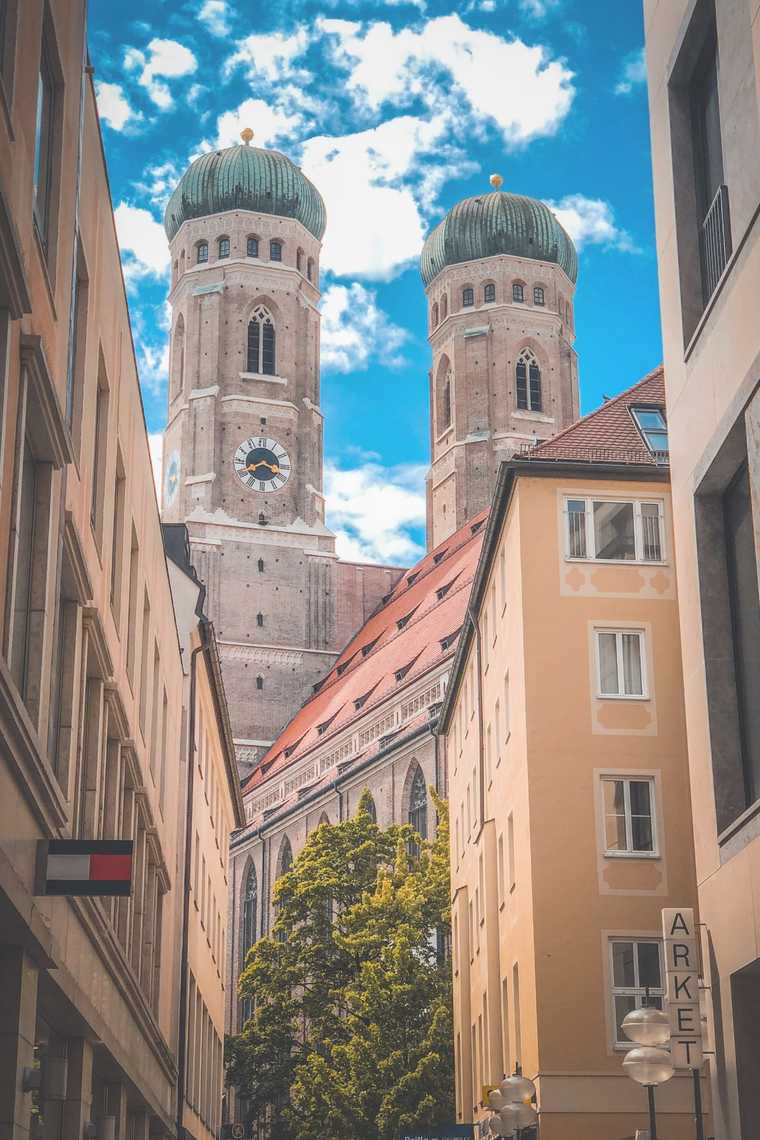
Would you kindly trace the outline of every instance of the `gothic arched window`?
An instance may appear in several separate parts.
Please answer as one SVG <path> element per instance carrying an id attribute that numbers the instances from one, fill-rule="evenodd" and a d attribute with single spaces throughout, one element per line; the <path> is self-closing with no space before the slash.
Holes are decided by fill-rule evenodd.
<path id="1" fill-rule="evenodd" d="M 180 313 L 176 323 L 172 344 L 172 381 L 171 388 L 173 397 L 182 391 L 184 379 L 185 347 L 185 328 L 183 315 Z"/>
<path id="2" fill-rule="evenodd" d="M 259 558 L 257 564 L 258 572 L 263 574 L 265 566 L 263 558 Z"/>
<path id="3" fill-rule="evenodd" d="M 437 303 L 433 303 L 431 311 L 431 327 L 433 328 L 437 327 L 439 319 L 439 309 Z"/>
<path id="4" fill-rule="evenodd" d="M 298 247 L 296 255 L 296 267 L 299 272 L 302 270 L 303 260 L 303 250 Z"/>
<path id="5" fill-rule="evenodd" d="M 256 678 L 256 689 L 259 691 L 263 690 L 263 678 L 260 674 Z"/>
<path id="6" fill-rule="evenodd" d="M 227 237 L 221 237 L 218 241 L 218 256 L 220 259 L 229 258 L 230 254 L 230 239 Z"/>
<path id="7" fill-rule="evenodd" d="M 421 767 L 417 763 L 411 784 L 408 813 L 408 821 L 421 839 L 427 839 L 427 790 L 423 773 Z"/>
<path id="8" fill-rule="evenodd" d="M 452 379 L 450 362 L 448 357 L 444 355 L 439 362 L 436 379 L 436 429 L 438 436 L 452 424 Z"/>
<path id="9" fill-rule="evenodd" d="M 447 315 L 447 294 L 444 294 L 441 299 L 441 320 L 446 319 Z"/>
<path id="10" fill-rule="evenodd" d="M 474 289 L 469 286 L 463 288 L 462 293 L 462 307 L 470 307 L 474 305 Z"/>
<path id="11" fill-rule="evenodd" d="M 248 325 L 247 350 L 247 372 L 268 375 L 276 375 L 276 347 L 275 328 L 271 315 L 264 305 L 259 305 L 254 311 Z"/>
<path id="12" fill-rule="evenodd" d="M 277 870 L 277 878 L 285 874 L 291 869 L 293 862 L 293 857 L 291 845 L 287 835 L 283 840 L 278 857 Z"/>
<path id="13" fill-rule="evenodd" d="M 537 361 L 533 353 L 529 348 L 525 348 L 520 354 L 516 366 L 516 400 L 518 408 L 533 411 L 542 411 L 541 372 Z"/>
<path id="14" fill-rule="evenodd" d="M 364 805 L 369 816 L 373 823 L 377 823 L 377 812 L 374 798 L 370 795 L 368 795 L 365 800 Z"/>
<path id="15" fill-rule="evenodd" d="M 198 243 L 197 248 L 197 253 L 196 257 L 197 263 L 208 262 L 208 243 L 204 241 Z"/>
<path id="16" fill-rule="evenodd" d="M 314 276 L 314 262 L 312 258 L 308 258 L 307 265 L 307 279 L 312 283 Z"/>
<path id="17" fill-rule="evenodd" d="M 257 878 L 255 869 L 252 865 L 246 877 L 243 896 L 240 956 L 241 960 L 241 970 L 244 966 L 247 953 L 251 946 L 255 943 L 257 936 L 257 916 L 258 894 Z"/>
<path id="18" fill-rule="evenodd" d="M 270 240 L 270 261 L 282 261 L 282 243 L 278 240 Z"/>
<path id="19" fill-rule="evenodd" d="M 542 306 L 545 305 L 545 291 L 543 286 L 534 286 L 533 293 L 533 298 L 534 304 Z"/>
<path id="20" fill-rule="evenodd" d="M 484 287 L 484 303 L 493 303 L 496 299 L 496 291 L 494 283 L 487 283 Z"/>
<path id="21" fill-rule="evenodd" d="M 259 255 L 259 241 L 258 237 L 252 235 L 247 237 L 246 250 L 248 257 L 257 258 Z"/>
<path id="22" fill-rule="evenodd" d="M 522 283 L 514 282 L 512 286 L 512 295 L 513 301 L 522 303 L 524 300 L 524 287 Z"/>

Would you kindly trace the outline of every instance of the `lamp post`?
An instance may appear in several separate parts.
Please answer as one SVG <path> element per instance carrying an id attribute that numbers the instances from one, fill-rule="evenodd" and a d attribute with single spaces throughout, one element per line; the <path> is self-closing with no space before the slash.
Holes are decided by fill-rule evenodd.
<path id="1" fill-rule="evenodd" d="M 491 1135 L 495 1137 L 520 1137 L 522 1130 L 533 1126 L 538 1121 L 538 1115 L 532 1104 L 536 1094 L 535 1084 L 522 1075 L 518 1064 L 514 1074 L 503 1079 L 498 1087 L 490 1092 L 488 1098 L 488 1107 L 495 1113 L 489 1120 L 488 1125 Z"/>
<path id="2" fill-rule="evenodd" d="M 623 1061 L 623 1069 L 629 1077 L 647 1089 L 650 1140 L 657 1140 L 655 1102 L 655 1088 L 673 1077 L 674 1067 L 670 1053 L 663 1047 L 670 1039 L 670 1027 L 668 1017 L 660 1010 L 648 1004 L 648 993 L 644 1005 L 631 1011 L 623 1020 L 622 1027 L 626 1035 L 638 1046 L 627 1053 Z"/>

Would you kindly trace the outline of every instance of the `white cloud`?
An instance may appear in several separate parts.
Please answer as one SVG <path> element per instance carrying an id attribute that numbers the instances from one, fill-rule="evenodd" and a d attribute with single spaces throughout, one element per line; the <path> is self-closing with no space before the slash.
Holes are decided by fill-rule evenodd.
<path id="1" fill-rule="evenodd" d="M 163 448 L 164 437 L 162 432 L 148 433 L 148 440 L 152 465 L 157 498 L 161 504 L 162 482 Z"/>
<path id="2" fill-rule="evenodd" d="M 135 190 L 141 195 L 145 196 L 151 203 L 163 210 L 179 180 L 183 171 L 184 167 L 180 167 L 172 160 L 168 159 L 145 168 L 142 179 L 134 183 Z"/>
<path id="3" fill-rule="evenodd" d="M 150 275 L 161 277 L 168 273 L 170 264 L 167 240 L 163 228 L 148 210 L 134 206 L 122 201 L 113 212 L 121 251 L 125 278 L 130 284 L 143 277 Z"/>
<path id="4" fill-rule="evenodd" d="M 131 106 L 120 84 L 104 82 L 96 82 L 95 86 L 98 110 L 101 121 L 106 122 L 113 130 L 120 131 L 130 123 L 137 123 L 143 116 Z"/>
<path id="5" fill-rule="evenodd" d="M 404 465 L 385 467 L 378 463 L 369 462 L 353 468 L 341 468 L 329 460 L 325 463 L 325 485 L 327 522 L 337 535 L 337 549 L 339 556 L 345 559 L 407 565 L 417 560 L 424 551 L 415 534 L 425 524 L 425 496 L 424 483 L 426 468 L 422 465 Z"/>
<path id="6" fill-rule="evenodd" d="M 545 47 L 529 45 L 517 38 L 507 39 L 486 30 L 470 28 L 457 14 L 430 19 L 418 29 L 408 27 L 395 31 L 387 22 L 374 22 L 365 26 L 355 22 L 328 18 L 317 22 L 320 30 L 333 39 L 333 59 L 348 70 L 347 89 L 360 106 L 374 112 L 387 102 L 403 105 L 419 100 L 435 111 L 447 106 L 460 122 L 468 109 L 471 128 L 477 130 L 486 118 L 497 124 L 507 144 L 518 145 L 555 132 L 569 110 L 574 95 L 573 74 L 561 60 L 551 59 Z"/>
<path id="7" fill-rule="evenodd" d="M 212 35 L 222 37 L 230 33 L 229 12 L 226 0 L 204 0 L 197 17 L 207 28 Z"/>
<path id="8" fill-rule="evenodd" d="M 385 313 L 377 306 L 375 293 L 356 282 L 349 285 L 333 284 L 323 293 L 321 305 L 322 315 L 320 342 L 322 367 L 324 371 L 345 372 L 365 370 L 371 358 L 381 351 L 384 367 L 401 367 L 405 362 L 400 351 L 410 333 L 391 322 Z"/>
<path id="9" fill-rule="evenodd" d="M 149 97 L 160 109 L 165 110 L 172 106 L 173 99 L 169 86 L 164 80 L 182 77 L 194 73 L 197 68 L 197 60 L 192 51 L 175 40 L 155 38 L 147 45 L 146 53 L 131 47 L 126 50 L 124 59 L 126 70 L 138 72 L 138 83 L 147 90 Z"/>
<path id="10" fill-rule="evenodd" d="M 426 229 L 417 198 L 425 199 L 425 189 L 431 176 L 430 167 L 422 168 L 417 161 L 420 155 L 431 153 L 449 128 L 447 117 L 437 116 L 428 121 L 411 116 L 399 116 L 371 129 L 344 136 L 316 136 L 303 143 L 302 168 L 325 198 L 329 222 L 325 237 L 322 266 L 340 276 L 357 276 L 376 279 L 388 279 L 419 255 Z M 419 185 L 417 197 L 412 186 L 401 182 L 416 170 Z"/>
<path id="11" fill-rule="evenodd" d="M 639 252 L 631 235 L 616 223 L 613 210 L 609 203 L 600 199 L 589 198 L 581 194 L 573 194 L 564 197 L 556 202 L 547 202 L 571 237 L 578 249 L 587 244 L 596 244 L 626 252 Z"/>
<path id="12" fill-rule="evenodd" d="M 239 66 L 243 66 L 247 76 L 250 80 L 264 78 L 272 83 L 296 76 L 309 78 L 309 73 L 300 70 L 294 66 L 294 60 L 303 54 L 309 45 L 309 39 L 305 27 L 299 27 L 290 36 L 279 32 L 263 34 L 252 34 L 244 38 L 236 51 L 225 61 L 223 73 L 227 76 Z"/>
<path id="13" fill-rule="evenodd" d="M 559 7 L 561 0 L 520 0 L 520 9 L 526 15 L 535 20 L 540 20 L 545 18 L 550 11 Z"/>
<path id="14" fill-rule="evenodd" d="M 643 47 L 626 56 L 623 62 L 620 77 L 614 89 L 615 95 L 623 95 L 630 94 L 634 88 L 643 85 L 646 81 L 646 67 L 645 50 Z"/>
<path id="15" fill-rule="evenodd" d="M 235 109 L 225 112 L 218 117 L 216 139 L 208 148 L 219 149 L 240 143 L 240 133 L 244 128 L 249 127 L 254 130 L 253 145 L 266 146 L 275 140 L 292 134 L 302 121 L 300 115 L 289 115 L 275 105 L 258 98 L 247 98 Z"/>
<path id="16" fill-rule="evenodd" d="M 167 336 L 162 338 L 159 344 L 151 345 L 144 337 L 140 337 L 137 349 L 137 362 L 141 386 L 153 396 L 159 397 L 165 396 L 168 379 L 169 359 L 169 340 Z"/>

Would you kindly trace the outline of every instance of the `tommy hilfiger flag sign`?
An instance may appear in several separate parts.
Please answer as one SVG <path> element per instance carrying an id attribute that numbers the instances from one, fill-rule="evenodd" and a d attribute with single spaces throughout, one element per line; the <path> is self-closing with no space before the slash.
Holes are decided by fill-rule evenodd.
<path id="1" fill-rule="evenodd" d="M 133 844 L 132 840 L 109 840 L 101 841 L 79 840 L 51 840 L 43 843 L 41 866 L 43 885 L 41 893 L 48 895 L 103 896 L 129 896 L 131 891 Z"/>

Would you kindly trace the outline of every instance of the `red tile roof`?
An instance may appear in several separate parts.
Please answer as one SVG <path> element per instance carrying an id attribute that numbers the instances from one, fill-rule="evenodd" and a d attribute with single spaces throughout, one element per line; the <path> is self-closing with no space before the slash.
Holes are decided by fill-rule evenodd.
<path id="1" fill-rule="evenodd" d="M 319 742 L 320 748 L 353 720 L 363 717 L 388 695 L 401 693 L 424 673 L 454 653 L 465 612 L 483 538 L 488 511 L 482 511 L 404 574 L 382 604 L 348 643 L 311 698 L 300 709 L 263 756 L 242 791 L 246 795 L 303 758 Z M 396 680 L 396 674 L 405 669 L 402 682 Z M 409 617 L 400 629 L 399 620 Z M 411 726 L 411 721 L 403 726 L 406 732 Z"/>
<path id="2" fill-rule="evenodd" d="M 519 459 L 607 463 L 663 466 L 667 464 L 667 456 L 655 455 L 648 448 L 631 413 L 631 408 L 640 405 L 665 409 L 665 388 L 663 367 L 659 366 L 630 388 L 611 399 L 607 400 L 598 408 L 548 440 L 522 452 Z"/>

